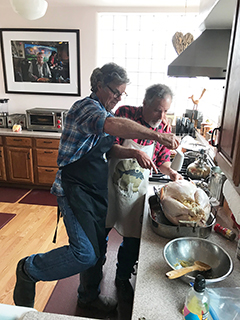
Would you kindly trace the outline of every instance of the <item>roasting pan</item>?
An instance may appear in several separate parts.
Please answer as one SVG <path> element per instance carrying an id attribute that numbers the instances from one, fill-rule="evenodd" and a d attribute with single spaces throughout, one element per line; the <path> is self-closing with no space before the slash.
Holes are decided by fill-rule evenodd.
<path id="1" fill-rule="evenodd" d="M 157 234 L 165 238 L 173 239 L 180 237 L 191 237 L 208 238 L 212 230 L 212 226 L 216 223 L 216 218 L 211 211 L 209 218 L 205 227 L 196 226 L 196 223 L 192 226 L 186 226 L 181 224 L 177 225 L 172 224 L 165 216 L 158 201 L 157 195 L 149 196 L 148 203 L 149 201 L 149 217 L 152 230 Z"/>

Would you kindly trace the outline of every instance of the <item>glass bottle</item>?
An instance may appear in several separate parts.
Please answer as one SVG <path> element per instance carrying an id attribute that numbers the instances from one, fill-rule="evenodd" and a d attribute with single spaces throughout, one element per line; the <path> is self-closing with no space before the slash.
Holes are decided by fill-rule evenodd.
<path id="1" fill-rule="evenodd" d="M 202 275 L 198 274 L 195 279 L 194 285 L 191 289 L 187 295 L 185 302 L 184 309 L 184 319 L 187 320 L 199 319 L 204 320 L 209 320 L 209 297 L 206 291 L 205 290 L 205 279 Z"/>

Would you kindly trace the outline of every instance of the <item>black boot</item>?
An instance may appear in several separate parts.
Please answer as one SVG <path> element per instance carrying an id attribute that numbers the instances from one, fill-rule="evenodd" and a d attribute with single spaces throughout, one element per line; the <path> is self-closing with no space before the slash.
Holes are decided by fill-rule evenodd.
<path id="1" fill-rule="evenodd" d="M 16 271 L 16 275 L 17 279 L 14 290 L 13 297 L 15 305 L 17 306 L 32 307 L 33 309 L 34 305 L 35 291 L 35 286 L 36 282 L 32 281 L 24 271 L 24 268 L 23 268 L 25 261 L 28 258 L 22 258 L 18 263 Z"/>
<path id="2" fill-rule="evenodd" d="M 118 298 L 123 301 L 131 303 L 133 302 L 134 295 L 134 291 L 132 286 L 129 280 L 129 279 L 122 280 L 120 279 L 116 276 L 115 280 L 115 284 L 117 288 L 117 290 Z"/>

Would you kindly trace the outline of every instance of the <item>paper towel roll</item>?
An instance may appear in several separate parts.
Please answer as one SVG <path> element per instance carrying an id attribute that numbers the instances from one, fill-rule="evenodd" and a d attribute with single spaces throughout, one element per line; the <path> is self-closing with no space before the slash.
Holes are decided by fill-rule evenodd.
<path id="1" fill-rule="evenodd" d="M 223 194 L 227 202 L 229 207 L 233 214 L 237 223 L 240 224 L 240 196 L 227 178 L 223 186 Z"/>

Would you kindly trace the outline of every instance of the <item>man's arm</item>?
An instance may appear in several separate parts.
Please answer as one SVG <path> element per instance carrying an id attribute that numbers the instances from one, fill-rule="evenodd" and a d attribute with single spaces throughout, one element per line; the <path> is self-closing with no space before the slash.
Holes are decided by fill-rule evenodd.
<path id="1" fill-rule="evenodd" d="M 157 168 L 152 160 L 145 152 L 138 149 L 128 148 L 121 145 L 115 144 L 114 144 L 108 154 L 109 157 L 114 157 L 120 159 L 133 158 L 137 159 L 138 162 L 141 167 L 145 169 L 149 169 L 149 171 L 152 167 L 153 169 L 156 173 L 158 173 Z"/>
<path id="2" fill-rule="evenodd" d="M 145 139 L 154 140 L 165 146 L 169 149 L 176 149 L 179 145 L 179 141 L 175 135 L 171 133 L 159 133 L 153 130 L 147 128 L 142 125 L 135 122 L 129 119 L 116 117 L 109 117 L 105 120 L 104 127 L 104 132 L 105 132 L 111 135 L 120 137 L 124 139 Z"/>
<path id="3" fill-rule="evenodd" d="M 182 175 L 181 175 L 176 171 L 171 168 L 171 162 L 167 161 L 168 162 L 164 162 L 163 164 L 159 166 L 159 171 L 160 169 L 161 173 L 168 175 L 172 181 L 181 180 L 183 179 Z"/>

